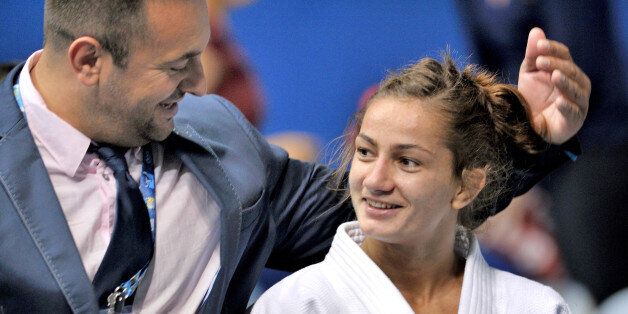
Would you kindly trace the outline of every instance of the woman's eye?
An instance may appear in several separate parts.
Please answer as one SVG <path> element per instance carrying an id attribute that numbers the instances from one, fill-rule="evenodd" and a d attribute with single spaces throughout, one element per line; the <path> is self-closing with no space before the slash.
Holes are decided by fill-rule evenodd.
<path id="1" fill-rule="evenodd" d="M 401 157 L 400 162 L 403 166 L 410 167 L 417 167 L 421 164 L 419 162 L 408 158 L 402 158 Z"/>
<path id="2" fill-rule="evenodd" d="M 369 151 L 365 148 L 360 147 L 356 148 L 356 153 L 360 156 L 365 157 L 369 155 Z"/>

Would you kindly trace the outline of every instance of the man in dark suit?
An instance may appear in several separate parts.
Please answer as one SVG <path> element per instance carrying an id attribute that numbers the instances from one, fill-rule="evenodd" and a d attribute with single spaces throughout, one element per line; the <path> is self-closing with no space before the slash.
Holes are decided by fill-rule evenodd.
<path id="1" fill-rule="evenodd" d="M 291 160 L 283 150 L 269 145 L 233 106 L 218 96 L 203 96 L 205 83 L 198 57 L 207 44 L 209 33 L 205 0 L 132 1 L 128 0 L 51 0 L 46 2 L 45 47 L 9 74 L 0 86 L 0 312 L 96 312 L 100 310 L 161 312 L 242 312 L 263 265 L 291 271 L 320 260 L 325 255 L 337 225 L 350 219 L 352 210 L 337 191 L 326 188 L 331 171 L 323 166 Z M 566 48 L 533 30 L 523 65 L 520 87 L 530 102 L 530 116 L 538 132 L 555 144 L 565 143 L 581 126 L 588 108 L 589 80 L 571 60 Z M 518 182 L 513 182 L 516 194 L 522 193 L 546 173 L 569 159 L 563 147 L 550 146 L 537 160 L 518 160 Z M 128 268 L 127 259 L 142 267 Z"/>

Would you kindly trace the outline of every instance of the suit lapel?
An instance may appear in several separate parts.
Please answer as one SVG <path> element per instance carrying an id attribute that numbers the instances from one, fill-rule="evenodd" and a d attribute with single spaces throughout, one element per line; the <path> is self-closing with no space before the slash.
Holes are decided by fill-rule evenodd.
<path id="1" fill-rule="evenodd" d="M 81 259 L 44 165 L 23 115 L 19 109 L 12 92 L 12 86 L 21 67 L 12 72 L 2 84 L 0 91 L 0 147 L 0 188 L 5 189 L 14 206 L 8 208 L 2 207 L 1 211 L 12 210 L 16 211 L 29 234 L 15 236 L 30 237 L 41 256 L 41 263 L 45 263 L 73 311 L 80 312 L 94 311 L 96 306 L 91 284 L 84 270 Z"/>
<path id="2" fill-rule="evenodd" d="M 212 312 L 220 312 L 230 279 L 234 272 L 237 262 L 242 214 L 242 205 L 236 194 L 213 149 L 211 141 L 203 137 L 189 125 L 176 125 L 175 134 L 168 139 L 167 143 L 174 143 L 177 153 L 183 162 L 196 176 L 200 182 L 221 208 L 221 224 L 220 269 L 209 296 L 201 306 L 198 311 L 204 310 L 211 306 Z"/>

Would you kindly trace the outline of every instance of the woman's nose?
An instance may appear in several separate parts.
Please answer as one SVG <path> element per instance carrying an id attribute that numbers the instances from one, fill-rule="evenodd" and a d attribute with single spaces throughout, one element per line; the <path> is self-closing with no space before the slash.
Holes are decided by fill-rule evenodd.
<path id="1" fill-rule="evenodd" d="M 392 167 L 386 160 L 382 159 L 377 159 L 367 171 L 364 181 L 364 187 L 368 189 L 372 193 L 379 194 L 383 194 L 391 192 L 394 188 L 394 182 L 392 178 Z"/>

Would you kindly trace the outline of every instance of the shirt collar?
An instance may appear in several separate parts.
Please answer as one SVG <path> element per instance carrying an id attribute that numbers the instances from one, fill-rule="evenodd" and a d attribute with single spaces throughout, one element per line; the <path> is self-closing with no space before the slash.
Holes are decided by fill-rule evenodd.
<path id="1" fill-rule="evenodd" d="M 44 100 L 33 84 L 30 73 L 38 61 L 42 50 L 39 50 L 31 55 L 28 59 L 20 74 L 19 80 L 20 92 L 24 106 L 25 112 L 29 127 L 34 137 L 40 142 L 43 147 L 66 175 L 73 177 L 85 155 L 91 141 L 88 137 L 72 126 L 47 108 Z"/>

